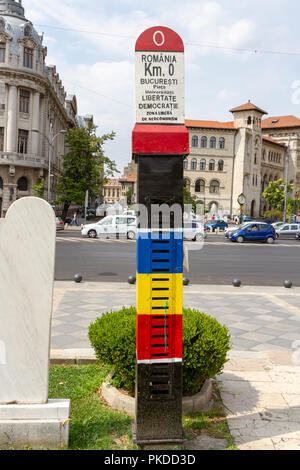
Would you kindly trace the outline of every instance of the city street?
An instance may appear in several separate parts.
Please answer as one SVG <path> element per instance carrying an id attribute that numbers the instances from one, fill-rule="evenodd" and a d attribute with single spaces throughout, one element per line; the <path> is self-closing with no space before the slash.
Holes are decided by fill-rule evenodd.
<path id="1" fill-rule="evenodd" d="M 257 243 L 239 245 L 226 240 L 223 235 L 209 234 L 202 250 L 189 251 L 189 259 L 190 271 L 186 274 L 193 284 L 216 284 L 229 285 L 234 278 L 239 278 L 244 285 L 281 286 L 284 280 L 288 279 L 292 280 L 295 286 L 300 286 L 299 256 L 300 252 L 300 242 L 293 240 L 279 240 L 273 245 Z M 109 239 L 94 239 L 82 238 L 80 231 L 67 231 L 57 233 L 56 263 L 55 280 L 60 281 L 72 280 L 75 273 L 81 273 L 86 281 L 93 282 L 119 282 L 126 281 L 129 275 L 135 274 L 136 268 L 136 242 L 123 239 L 119 240 Z M 187 243 L 194 248 L 197 244 Z"/>

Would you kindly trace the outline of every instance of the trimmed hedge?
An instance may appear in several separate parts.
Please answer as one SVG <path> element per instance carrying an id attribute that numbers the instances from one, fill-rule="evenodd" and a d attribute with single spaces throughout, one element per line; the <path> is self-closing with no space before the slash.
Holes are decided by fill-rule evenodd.
<path id="1" fill-rule="evenodd" d="M 224 365 L 227 361 L 227 354 L 231 347 L 230 336 L 227 327 L 222 325 L 215 319 L 196 310 L 183 309 L 183 395 L 190 395 L 199 391 L 204 381 L 222 372 Z M 121 309 L 117 312 L 109 312 L 104 314 L 89 326 L 89 339 L 98 359 L 102 362 L 111 366 L 115 372 L 114 384 L 133 392 L 135 387 L 136 361 L 136 311 L 135 307 Z"/>

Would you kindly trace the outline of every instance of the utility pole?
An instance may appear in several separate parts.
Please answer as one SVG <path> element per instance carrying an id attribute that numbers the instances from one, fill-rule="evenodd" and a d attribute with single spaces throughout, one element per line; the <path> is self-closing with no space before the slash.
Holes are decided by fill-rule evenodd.
<path id="1" fill-rule="evenodd" d="M 284 201 L 284 221 L 286 224 L 287 206 L 287 192 L 288 184 L 289 166 L 290 148 L 290 138 L 289 136 L 288 145 L 286 156 L 285 181 Z"/>

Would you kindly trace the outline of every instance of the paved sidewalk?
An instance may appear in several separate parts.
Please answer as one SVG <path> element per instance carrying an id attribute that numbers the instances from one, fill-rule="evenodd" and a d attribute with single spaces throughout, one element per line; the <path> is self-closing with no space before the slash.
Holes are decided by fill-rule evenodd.
<path id="1" fill-rule="evenodd" d="M 184 288 L 184 306 L 197 309 L 216 318 L 219 322 L 228 326 L 232 337 L 233 348 L 223 374 L 218 378 L 231 432 L 236 439 L 236 445 L 241 449 L 300 449 L 300 288 L 286 289 L 282 287 L 243 287 L 238 289 L 231 286 L 210 286 L 192 285 Z M 67 356 L 76 354 L 84 358 L 90 347 L 87 334 L 89 324 L 105 312 L 119 309 L 123 306 L 135 305 L 135 286 L 123 283 L 93 283 L 55 282 L 51 350 L 78 350 L 65 352 Z"/>

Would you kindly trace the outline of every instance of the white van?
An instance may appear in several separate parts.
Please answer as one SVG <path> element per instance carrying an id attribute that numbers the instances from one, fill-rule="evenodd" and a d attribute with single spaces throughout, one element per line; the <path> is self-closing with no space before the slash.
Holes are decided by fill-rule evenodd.
<path id="1" fill-rule="evenodd" d="M 116 238 L 117 235 L 121 237 L 126 237 L 132 240 L 136 239 L 136 235 L 137 231 L 136 226 L 136 217 L 131 215 L 114 215 L 112 216 L 108 216 L 103 219 L 97 223 L 90 224 L 84 225 L 81 232 L 83 236 L 86 236 L 90 238 Z"/>

